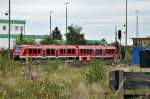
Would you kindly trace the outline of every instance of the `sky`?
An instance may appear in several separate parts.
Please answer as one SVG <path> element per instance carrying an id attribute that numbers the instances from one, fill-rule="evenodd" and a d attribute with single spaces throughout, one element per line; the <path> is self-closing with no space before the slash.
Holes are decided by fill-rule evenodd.
<path id="1" fill-rule="evenodd" d="M 114 41 L 115 29 L 115 25 L 117 28 L 117 30 L 121 29 L 123 33 L 125 31 L 125 27 L 122 26 L 126 23 L 125 16 L 125 0 L 65 0 L 15 0 L 11 0 L 11 15 L 12 19 L 15 19 L 26 20 L 26 34 L 33 34 L 44 35 L 49 34 L 49 22 L 50 10 L 52 10 L 53 11 L 52 16 L 52 29 L 54 29 L 57 25 L 63 34 L 65 33 L 65 12 L 66 10 L 64 2 L 69 2 L 68 9 L 68 25 L 74 24 L 82 27 L 82 33 L 86 34 L 85 35 L 85 38 L 91 40 L 100 40 L 104 37 L 108 42 L 112 42 Z M 131 44 L 132 40 L 131 39 L 132 37 L 136 37 L 136 10 L 139 10 L 139 36 L 141 37 L 145 37 L 150 36 L 150 0 L 128 0 L 128 44 Z M 4 13 L 8 11 L 8 0 L 0 0 L 0 19 L 5 19 L 9 18 Z M 124 44 L 124 41 L 125 35 L 124 34 L 122 40 Z"/>

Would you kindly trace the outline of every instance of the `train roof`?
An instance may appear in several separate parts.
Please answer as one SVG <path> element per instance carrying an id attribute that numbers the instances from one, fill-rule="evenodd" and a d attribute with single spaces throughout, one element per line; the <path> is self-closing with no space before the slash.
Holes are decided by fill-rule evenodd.
<path id="1" fill-rule="evenodd" d="M 22 46 L 16 46 L 19 47 L 34 48 L 53 48 L 64 49 L 68 48 L 75 49 L 77 48 L 82 49 L 116 49 L 116 47 L 112 46 L 110 46 L 106 45 L 108 46 L 96 45 L 44 45 L 40 46 L 30 45 L 20 45 Z"/>
<path id="2" fill-rule="evenodd" d="M 83 46 L 78 46 L 79 49 L 116 49 L 116 47 L 112 46 L 108 46 L 96 45 L 84 45 L 86 46 L 81 45 Z"/>

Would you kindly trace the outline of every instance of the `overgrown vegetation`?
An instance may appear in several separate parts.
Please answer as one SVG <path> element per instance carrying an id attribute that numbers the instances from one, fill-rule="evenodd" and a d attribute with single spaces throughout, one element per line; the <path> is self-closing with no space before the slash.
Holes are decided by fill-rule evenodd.
<path id="1" fill-rule="evenodd" d="M 102 81 L 106 81 L 106 76 L 105 72 L 106 72 L 103 66 L 103 64 L 97 61 L 92 60 L 94 61 L 93 62 L 89 69 L 89 71 L 85 72 L 84 71 L 84 76 L 87 81 L 89 84 L 96 83 L 100 82 L 104 84 Z"/>
<path id="2" fill-rule="evenodd" d="M 30 65 L 31 65 L 32 79 L 28 79 L 27 75 L 26 74 L 26 64 L 22 64 L 22 63 L 18 61 L 8 60 L 7 57 L 0 57 L 0 99 L 53 99 L 103 99 L 104 97 L 107 99 L 117 99 L 117 95 L 116 92 L 111 91 L 109 88 L 108 81 L 109 83 L 108 75 L 109 71 L 121 69 L 123 69 L 127 71 L 127 67 L 122 68 L 114 67 L 105 64 L 99 61 L 95 60 L 94 59 L 90 65 L 84 65 L 80 67 L 76 66 L 77 65 L 62 62 L 58 60 L 49 60 L 48 64 L 41 64 L 33 65 L 31 60 Z M 134 70 L 136 70 L 132 68 L 128 71 Z"/>
<path id="3" fill-rule="evenodd" d="M 0 98 L 5 99 L 37 99 L 35 98 L 44 99 L 94 99 L 98 97 L 99 97 L 100 88 L 101 86 L 105 89 L 106 89 L 103 82 L 104 79 L 106 83 L 106 77 L 105 70 L 100 62 L 95 61 L 89 66 L 77 67 L 71 64 L 65 63 L 63 63 L 57 60 L 53 61 L 51 60 L 47 63 L 49 64 L 39 65 L 31 65 L 33 63 L 30 63 L 32 68 L 31 70 L 33 78 L 29 81 L 26 75 L 26 65 L 24 65 L 19 62 L 18 62 L 11 60 L 9 61 L 7 58 L 1 57 L 0 62 Z"/>

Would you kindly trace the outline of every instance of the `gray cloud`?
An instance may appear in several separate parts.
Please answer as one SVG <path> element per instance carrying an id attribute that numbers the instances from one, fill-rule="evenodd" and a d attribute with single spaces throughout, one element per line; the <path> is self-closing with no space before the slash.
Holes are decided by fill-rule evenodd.
<path id="1" fill-rule="evenodd" d="M 71 3 L 68 6 L 68 24 L 75 24 L 79 25 L 83 27 L 83 32 L 84 32 L 87 39 L 95 39 L 108 38 L 109 41 L 113 41 L 114 37 L 114 27 L 116 24 L 119 29 L 124 29 L 123 25 L 125 22 L 125 0 L 67 0 Z M 30 34 L 43 34 L 48 33 L 49 29 L 49 13 L 51 9 L 53 10 L 52 19 L 52 27 L 58 26 L 60 27 L 62 32 L 65 33 L 65 7 L 64 0 L 11 0 L 12 4 L 12 15 L 13 19 L 25 19 L 27 22 L 27 33 Z M 128 13 L 129 33 L 129 37 L 131 37 L 135 36 L 135 26 L 136 20 L 135 22 L 136 15 L 135 11 L 138 9 L 140 10 L 139 19 L 140 25 L 139 30 L 141 34 L 139 35 L 143 36 L 150 35 L 149 33 L 150 23 L 149 18 L 150 20 L 150 7 L 149 9 L 150 1 L 148 0 L 128 0 Z M 0 0 L 0 18 L 7 18 L 4 14 L 8 9 L 8 0 Z M 128 41 L 131 42 L 131 40 Z"/>

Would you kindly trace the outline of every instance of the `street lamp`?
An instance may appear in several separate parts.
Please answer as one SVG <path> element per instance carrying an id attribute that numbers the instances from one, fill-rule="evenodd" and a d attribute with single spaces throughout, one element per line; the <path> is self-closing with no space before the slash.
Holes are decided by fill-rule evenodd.
<path id="1" fill-rule="evenodd" d="M 125 42 L 125 61 L 127 65 L 127 40 L 128 28 L 128 16 L 127 18 L 128 14 L 128 11 L 127 13 L 128 9 L 128 4 L 127 6 L 128 2 L 127 0 L 126 1 L 126 25 L 125 23 L 126 29 Z"/>
<path id="2" fill-rule="evenodd" d="M 50 38 L 51 36 L 51 20 L 52 22 L 51 17 L 52 13 L 53 13 L 51 9 L 50 14 Z"/>
<path id="3" fill-rule="evenodd" d="M 138 23 L 139 25 L 138 20 L 139 10 L 136 10 L 136 15 L 137 13 L 136 19 L 137 17 L 136 28 L 136 36 L 138 39 Z"/>
<path id="4" fill-rule="evenodd" d="M 67 18 L 68 18 L 67 6 L 69 3 L 67 2 L 65 2 L 66 8 L 66 36 L 67 34 L 67 20 L 68 22 Z"/>
<path id="5" fill-rule="evenodd" d="M 9 0 L 9 9 L 8 13 L 6 13 L 4 14 L 9 16 L 9 20 L 8 25 L 9 25 L 8 36 L 8 54 L 9 60 L 11 56 L 10 47 L 10 27 L 11 15 L 11 1 Z"/>
<path id="6" fill-rule="evenodd" d="M 66 8 L 66 38 L 67 36 L 67 21 L 68 15 L 67 10 L 67 6 L 69 3 L 70 2 L 65 2 Z M 67 60 L 67 47 L 66 45 L 66 49 L 65 54 L 66 52 L 65 56 L 66 56 L 65 60 Z M 67 42 L 67 37 L 66 40 Z"/>

